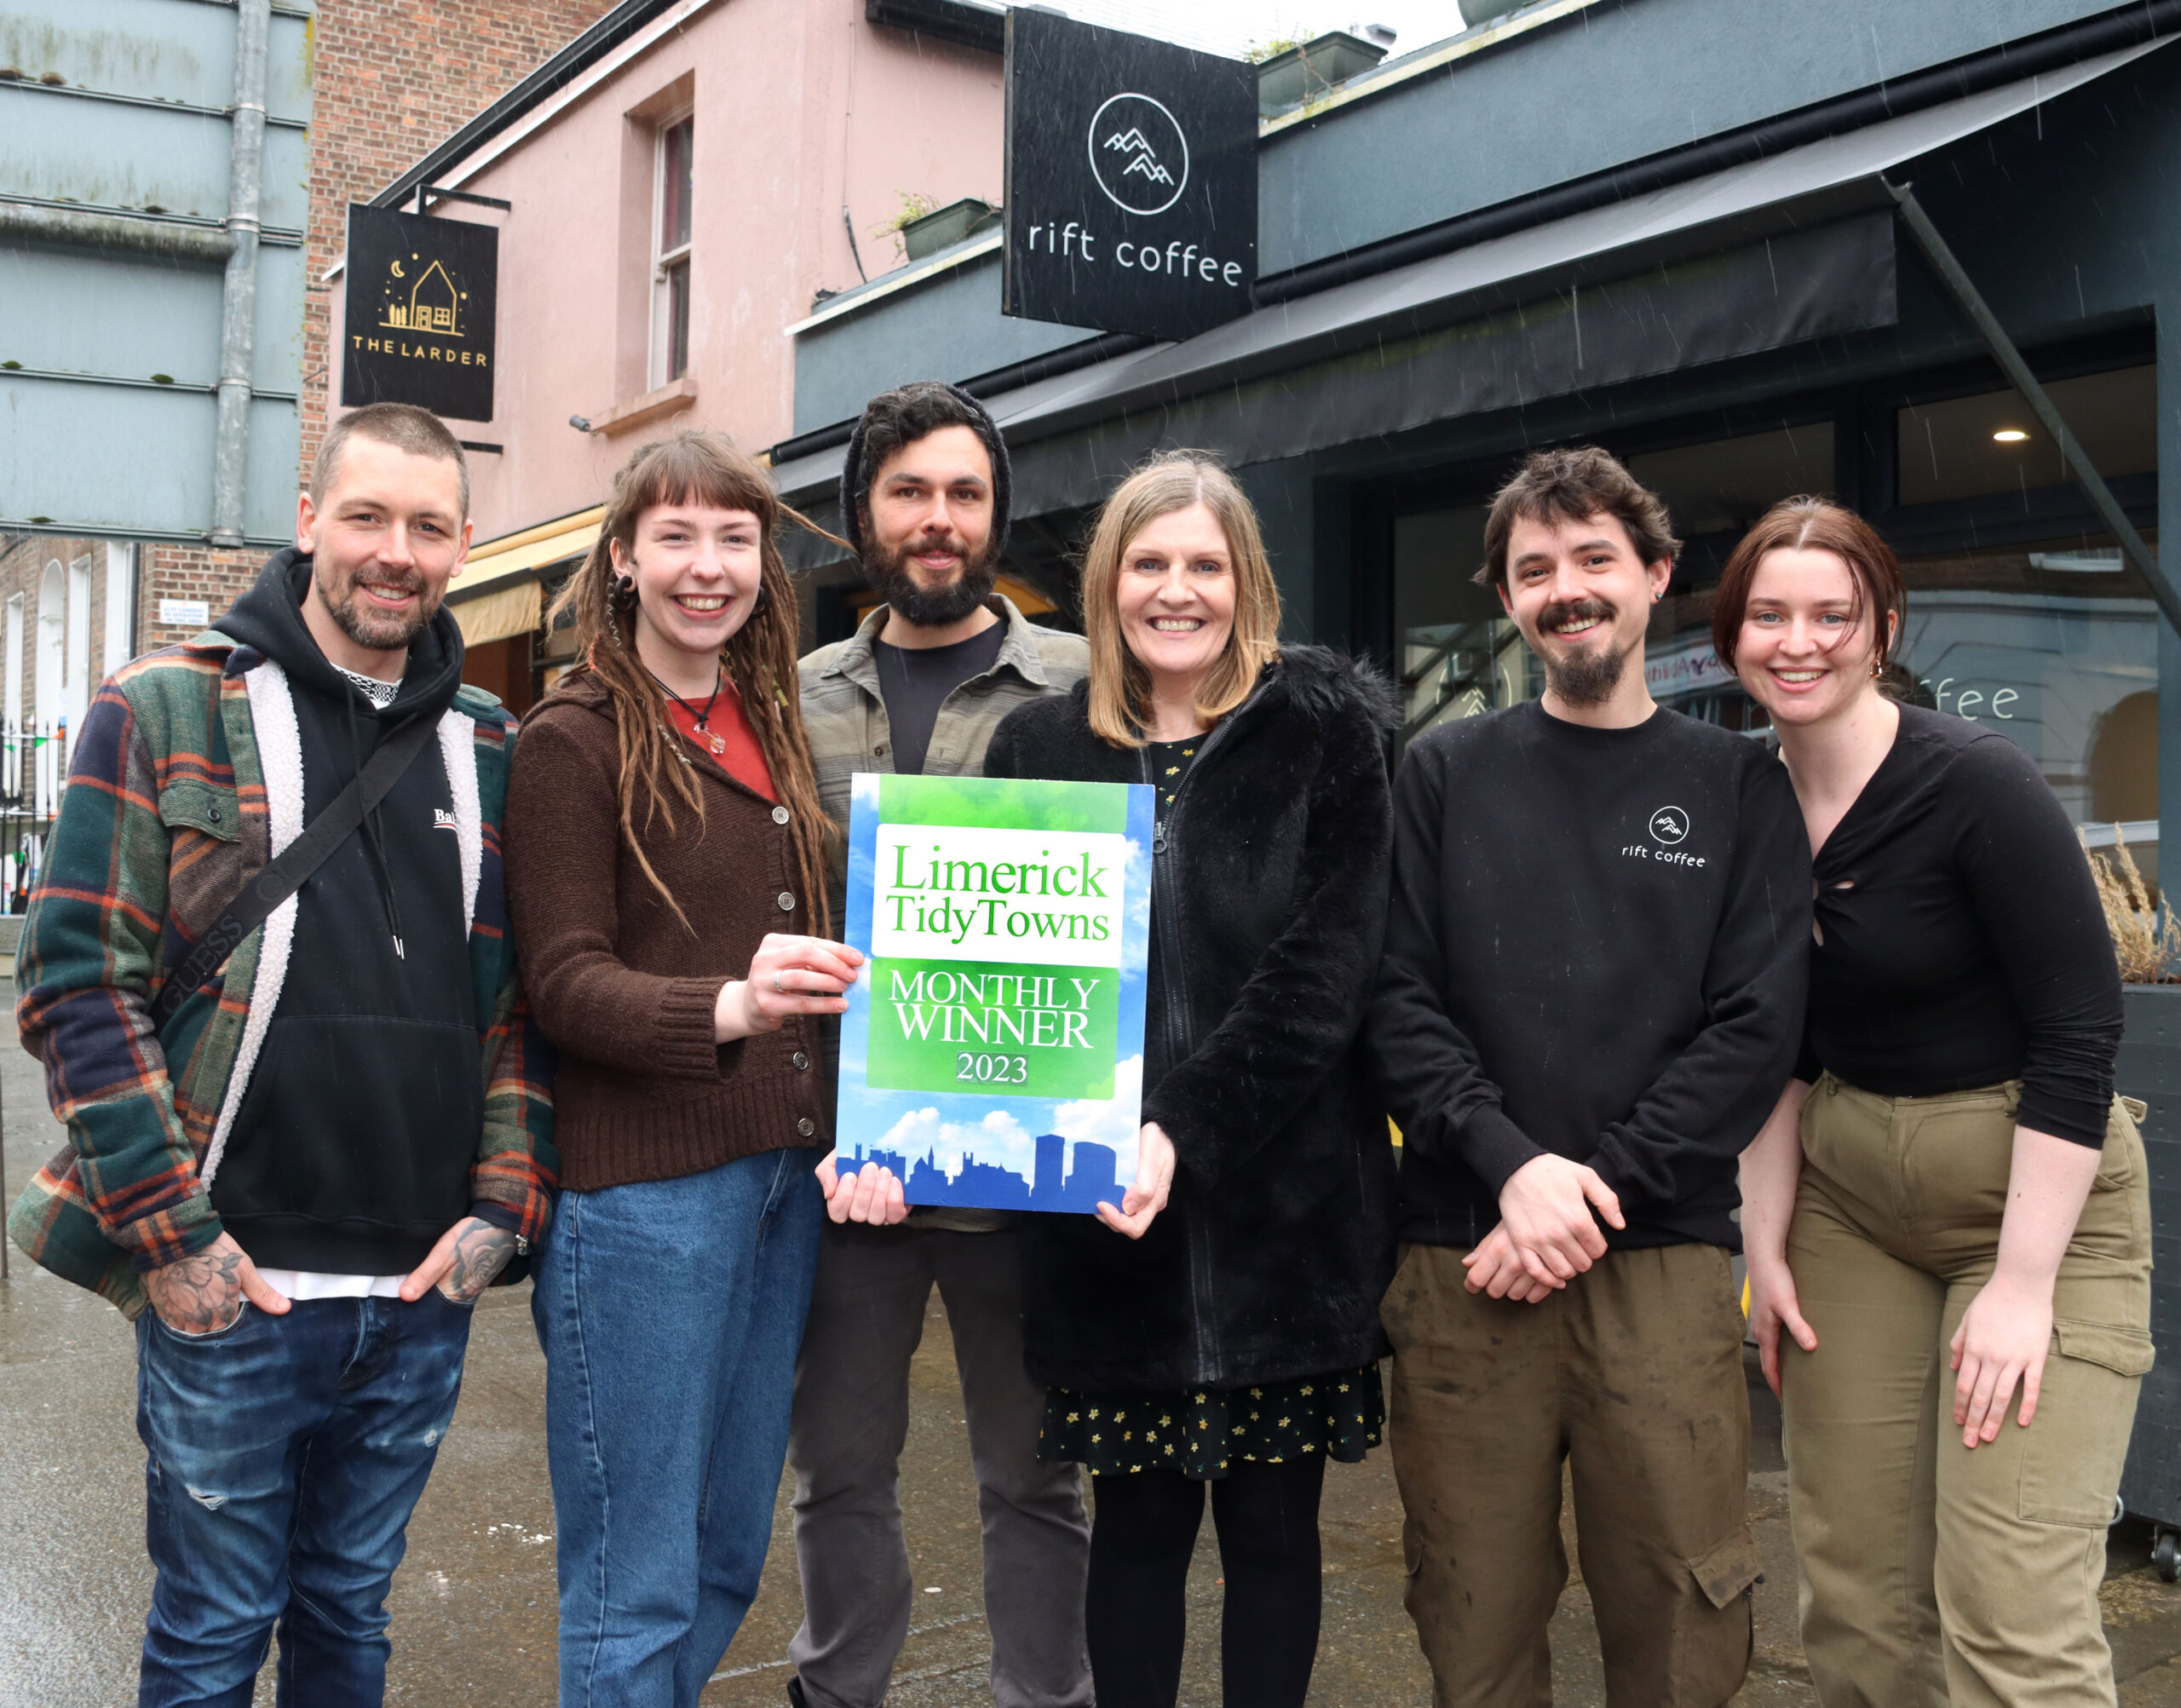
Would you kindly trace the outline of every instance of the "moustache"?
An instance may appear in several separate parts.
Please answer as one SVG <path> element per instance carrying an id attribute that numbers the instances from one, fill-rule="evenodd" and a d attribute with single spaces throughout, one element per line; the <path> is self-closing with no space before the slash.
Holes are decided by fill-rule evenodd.
<path id="1" fill-rule="evenodd" d="M 1540 611 L 1538 624 L 1540 633 L 1553 633 L 1563 624 L 1587 620 L 1611 623 L 1618 615 L 1618 608 L 1611 603 L 1596 596 L 1587 596 L 1578 600 L 1555 601 Z"/>

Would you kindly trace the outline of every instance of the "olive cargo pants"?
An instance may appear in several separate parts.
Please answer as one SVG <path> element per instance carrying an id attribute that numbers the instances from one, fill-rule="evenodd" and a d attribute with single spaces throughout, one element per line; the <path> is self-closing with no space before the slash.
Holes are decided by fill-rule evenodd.
<path id="1" fill-rule="evenodd" d="M 1996 1441 L 1969 1451 L 1954 1423 L 1950 1342 L 1971 1301 L 1993 1274 L 2011 1170 L 2017 1087 L 2012 1084 L 1928 1098 L 1881 1098 L 1827 1076 L 1814 1087 L 1803 1113 L 1804 1169 L 1787 1250 L 1800 1307 L 1820 1343 L 1807 1354 L 1782 1337 L 1783 1428 L 1807 1658 L 1823 1708 L 2080 1708 L 2114 1703 L 2115 1688 L 2097 1596 L 2141 1376 L 2151 1366 L 2149 1205 L 2143 1143 L 2129 1113 L 2115 1100 L 2097 1177 L 2057 1275 L 2053 1337 L 2031 1427 L 2018 1427 L 2019 1388 Z"/>
<path id="2" fill-rule="evenodd" d="M 1435 1677 L 1435 1708 L 1551 1708 L 1548 1625 L 1568 1574 L 1559 1526 L 1564 1459 L 1570 1469 L 1584 1579 L 1593 1600 L 1611 1708 L 1719 1708 L 1743 1683 L 1752 1647 L 1750 1590 L 1762 1567 L 1745 1510 L 1751 1426 L 1741 1351 L 1743 1327 L 1726 1251 L 1709 1245 L 1614 1251 L 1541 1303 L 1520 1305 L 1466 1292 L 1458 1248 L 1407 1245 L 1381 1314 L 1395 1351 L 1389 1435 L 1404 1513 L 1408 1607 Z"/>

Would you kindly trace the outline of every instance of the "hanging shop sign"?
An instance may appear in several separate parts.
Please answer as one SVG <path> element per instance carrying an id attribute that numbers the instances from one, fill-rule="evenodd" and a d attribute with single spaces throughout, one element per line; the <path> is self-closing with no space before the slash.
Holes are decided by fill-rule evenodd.
<path id="1" fill-rule="evenodd" d="M 414 215 L 354 203 L 348 207 L 346 308 L 342 341 L 341 403 L 348 407 L 383 401 L 408 403 L 462 421 L 488 422 L 492 415 L 498 232 L 494 227 L 463 220 Z"/>
<path id="2" fill-rule="evenodd" d="M 857 773 L 851 780 L 846 940 L 868 957 L 843 1018 L 836 1143 L 840 1168 L 874 1163 L 895 1170 L 912 1205 L 1094 1213 L 1100 1201 L 1118 1206 L 1137 1168 L 1154 794 L 1148 785 Z"/>
<path id="3" fill-rule="evenodd" d="M 1007 13 L 1005 216 L 1003 312 L 1015 317 L 1175 340 L 1193 336 L 1246 313 L 1256 267 L 1257 95 L 1253 66 L 1020 7 Z"/>

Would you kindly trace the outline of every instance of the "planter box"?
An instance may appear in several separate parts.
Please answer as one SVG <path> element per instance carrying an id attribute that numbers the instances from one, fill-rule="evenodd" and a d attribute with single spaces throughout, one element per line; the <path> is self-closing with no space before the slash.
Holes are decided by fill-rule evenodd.
<path id="1" fill-rule="evenodd" d="M 1375 67 L 1384 57 L 1387 49 L 1338 30 L 1323 35 L 1264 61 L 1259 67 L 1257 81 L 1261 117 L 1270 118 L 1322 96 L 1352 77 Z"/>
<path id="2" fill-rule="evenodd" d="M 2167 1527 L 2181 1527 L 2181 986 L 2131 986 L 2124 989 L 2125 1031 L 2116 1064 L 2116 1090 L 2147 1103 L 2149 1114 L 2142 1124 L 2149 1173 L 2154 1257 L 2151 1317 L 2158 1363 L 2144 1380 L 2121 1493 L 2128 1512 Z"/>
<path id="3" fill-rule="evenodd" d="M 901 230 L 906 261 L 913 263 L 998 225 L 1001 210 L 980 199 L 966 198 L 902 226 Z"/>

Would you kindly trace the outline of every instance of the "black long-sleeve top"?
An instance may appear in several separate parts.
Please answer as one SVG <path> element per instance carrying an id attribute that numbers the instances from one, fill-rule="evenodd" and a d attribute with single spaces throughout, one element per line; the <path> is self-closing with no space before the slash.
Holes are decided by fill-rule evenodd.
<path id="1" fill-rule="evenodd" d="M 2085 855 L 2072 825 L 2030 757 L 2005 734 L 1969 720 L 1904 704 L 1895 745 L 1820 850 L 1816 863 L 1818 942 L 1812 952 L 1808 1043 L 1798 1074 L 1813 1078 L 1821 1067 L 1879 1096 L 1925 1096 L 2022 1079 L 2019 1124 L 2089 1147 L 2103 1145 L 2122 1022 L 2121 992 L 2112 944 Z"/>
<path id="2" fill-rule="evenodd" d="M 1384 959 L 1367 1036 L 1378 1082 L 1402 1136 L 1401 1238 L 1470 1246 L 1499 1222 L 1498 1193 L 1514 1170 L 1545 1151 L 1591 1164 L 1619 1194 L 1629 1226 L 1607 1237 L 1622 1248 L 1704 1241 L 1738 1250 L 1736 1158 L 1762 1126 L 1793 1067 L 1802 1032 L 1811 890 L 1806 837 L 1785 769 L 1757 742 L 1663 710 L 1637 727 L 1607 731 L 1568 723 L 1531 703 L 1430 731 L 1409 748 L 1394 791 L 1394 874 Z"/>

